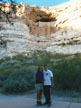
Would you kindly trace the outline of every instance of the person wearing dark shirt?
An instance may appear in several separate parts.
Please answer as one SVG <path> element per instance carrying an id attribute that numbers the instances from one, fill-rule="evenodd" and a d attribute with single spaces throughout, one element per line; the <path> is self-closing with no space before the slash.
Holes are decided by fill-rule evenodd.
<path id="1" fill-rule="evenodd" d="M 38 71 L 36 73 L 36 86 L 35 84 L 36 89 L 37 101 L 37 106 L 41 106 L 42 104 L 41 100 L 42 96 L 43 84 L 44 79 L 43 74 L 43 67 L 38 67 Z"/>

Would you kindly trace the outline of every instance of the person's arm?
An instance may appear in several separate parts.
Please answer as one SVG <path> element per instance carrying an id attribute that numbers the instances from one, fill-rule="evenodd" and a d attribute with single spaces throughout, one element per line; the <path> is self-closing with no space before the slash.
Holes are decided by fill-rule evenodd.
<path id="1" fill-rule="evenodd" d="M 37 72 L 35 75 L 35 79 L 37 82 Z"/>
<path id="2" fill-rule="evenodd" d="M 42 81 L 44 84 L 44 73 L 42 73 Z"/>
<path id="3" fill-rule="evenodd" d="M 51 87 L 54 87 L 54 79 L 55 78 L 51 77 Z"/>
<path id="4" fill-rule="evenodd" d="M 54 81 L 53 74 L 50 70 L 51 82 L 51 87 L 54 87 Z"/>

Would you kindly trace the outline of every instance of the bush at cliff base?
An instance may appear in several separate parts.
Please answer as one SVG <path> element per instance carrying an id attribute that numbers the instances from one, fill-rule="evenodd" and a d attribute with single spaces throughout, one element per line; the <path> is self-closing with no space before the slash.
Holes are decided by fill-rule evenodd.
<path id="1" fill-rule="evenodd" d="M 17 70 L 9 75 L 8 79 L 4 81 L 6 82 L 3 83 L 5 83 L 3 89 L 4 87 L 5 92 L 16 93 L 20 93 L 34 89 L 35 80 L 34 75 L 34 71 L 33 73 L 31 69 L 23 69 L 21 70 Z"/>
<path id="2" fill-rule="evenodd" d="M 61 90 L 65 91 L 66 90 L 70 90 L 81 91 L 81 54 L 68 55 L 60 54 L 53 54 L 45 52 L 37 52 L 30 55 L 24 56 L 26 55 L 17 55 L 11 58 L 9 57 L 4 58 L 0 60 L 0 87 L 3 92 L 12 93 L 21 93 L 36 89 L 35 88 L 35 74 L 37 70 L 37 67 L 42 65 L 43 66 L 48 63 L 49 69 L 51 69 L 54 75 L 54 90 Z"/>

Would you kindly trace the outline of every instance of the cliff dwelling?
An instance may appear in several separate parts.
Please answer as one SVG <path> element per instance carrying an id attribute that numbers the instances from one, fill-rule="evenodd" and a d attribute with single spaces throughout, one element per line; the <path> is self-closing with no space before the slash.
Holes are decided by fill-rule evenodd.
<path id="1" fill-rule="evenodd" d="M 47 37 L 50 37 L 51 34 L 56 32 L 56 27 L 52 27 L 54 26 L 50 25 L 54 23 L 52 22 L 51 24 L 47 23 L 43 22 L 38 22 L 38 24 L 36 25 L 31 25 L 29 26 L 30 32 L 31 34 L 39 36 L 39 35 L 43 35 Z"/>
<path id="2" fill-rule="evenodd" d="M 38 11 L 33 9 L 31 13 L 30 11 L 30 13 L 27 17 L 25 23 L 25 24 L 29 25 L 28 26 L 31 34 L 39 36 L 42 35 L 48 37 L 50 37 L 52 33 L 55 33 L 56 32 L 56 28 L 55 21 L 56 23 L 56 18 L 51 16 L 50 13 L 48 14 L 43 11 L 42 11 L 39 9 Z"/>
<path id="3" fill-rule="evenodd" d="M 11 19 L 13 22 L 13 18 L 15 20 L 18 18 L 27 20 L 25 21 L 25 25 L 26 23 L 28 27 L 29 26 L 30 33 L 34 35 L 41 36 L 39 35 L 43 35 L 47 37 L 50 37 L 51 34 L 56 32 L 56 28 L 54 24 L 55 20 L 56 22 L 56 18 L 57 14 L 55 12 L 54 15 L 49 11 L 49 8 L 45 7 L 47 8 L 42 7 L 32 6 L 31 7 L 28 5 L 22 3 L 20 4 L 16 4 L 16 5 L 9 3 L 5 3 L 7 4 L 3 4 L 6 6 L 1 5 L 3 6 L 1 7 L 3 11 L 7 13 L 7 14 L 10 13 Z"/>
<path id="4" fill-rule="evenodd" d="M 51 34 L 56 32 L 56 28 L 55 23 L 54 21 L 47 22 L 47 19 L 46 22 L 43 22 L 39 21 L 33 24 L 27 24 L 29 27 L 30 33 L 34 35 L 40 36 L 41 35 L 45 35 L 43 36 L 50 37 L 51 35 Z"/>

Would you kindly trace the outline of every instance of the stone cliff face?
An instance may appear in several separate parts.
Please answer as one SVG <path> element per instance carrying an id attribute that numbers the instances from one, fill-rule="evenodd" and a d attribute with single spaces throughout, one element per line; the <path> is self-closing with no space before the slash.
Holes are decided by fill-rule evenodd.
<path id="1" fill-rule="evenodd" d="M 4 4 L 5 6 L 0 7 L 0 8 L 11 16 L 11 20 L 13 23 L 13 25 L 7 24 L 5 18 L 0 19 L 0 55 L 3 56 L 15 54 L 23 53 L 25 54 L 29 52 L 43 50 L 41 51 L 47 50 L 45 51 L 50 51 L 54 53 L 77 53 L 81 52 L 81 0 L 70 0 L 69 2 L 53 7 L 48 7 L 50 8 L 44 7 L 30 6 L 26 4 L 20 3 L 22 4 L 12 4 L 8 3 Z M 13 5 L 15 5 L 15 8 L 13 8 Z M 4 16 L 2 13 L 2 17 Z"/>

